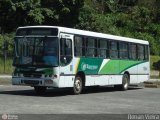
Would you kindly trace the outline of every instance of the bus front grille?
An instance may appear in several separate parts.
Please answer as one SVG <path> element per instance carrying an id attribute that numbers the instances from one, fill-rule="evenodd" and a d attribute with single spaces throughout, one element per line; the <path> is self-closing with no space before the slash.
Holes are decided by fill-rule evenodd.
<path id="1" fill-rule="evenodd" d="M 40 82 L 37 80 L 25 80 L 23 81 L 25 84 L 34 85 L 38 85 Z"/>
<path id="2" fill-rule="evenodd" d="M 39 74 L 35 73 L 36 74 L 30 73 L 32 74 L 26 73 L 24 73 L 23 76 L 26 77 L 32 77 L 39 78 L 43 75 Z"/>

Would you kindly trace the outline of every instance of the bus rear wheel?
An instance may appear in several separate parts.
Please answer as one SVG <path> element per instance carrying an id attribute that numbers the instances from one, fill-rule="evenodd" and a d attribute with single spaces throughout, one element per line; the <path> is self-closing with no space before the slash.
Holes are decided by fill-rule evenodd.
<path id="1" fill-rule="evenodd" d="M 115 85 L 115 88 L 119 90 L 125 91 L 128 90 L 129 84 L 129 75 L 128 74 L 124 74 L 122 78 L 122 84 L 120 85 Z"/>
<path id="2" fill-rule="evenodd" d="M 81 93 L 82 91 L 82 78 L 80 76 L 76 76 L 74 81 L 73 90 L 73 94 L 77 95 Z"/>
<path id="3" fill-rule="evenodd" d="M 122 83 L 121 88 L 123 91 L 128 90 L 129 84 L 129 78 L 128 74 L 124 74 L 122 79 Z"/>
<path id="4" fill-rule="evenodd" d="M 34 91 L 35 89 L 36 94 L 40 95 L 44 95 L 47 89 L 47 87 L 41 86 L 34 86 Z"/>

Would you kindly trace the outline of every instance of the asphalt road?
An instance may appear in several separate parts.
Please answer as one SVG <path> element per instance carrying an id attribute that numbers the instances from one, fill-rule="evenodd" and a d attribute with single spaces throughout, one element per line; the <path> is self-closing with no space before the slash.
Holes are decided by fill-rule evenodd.
<path id="1" fill-rule="evenodd" d="M 117 116 L 111 114 L 124 114 L 127 119 L 127 114 L 160 114 L 160 89 L 150 88 L 131 88 L 127 91 L 118 91 L 112 88 L 100 87 L 102 88 L 91 88 L 87 89 L 85 93 L 78 95 L 72 95 L 69 90 L 60 89 L 56 89 L 48 90 L 44 96 L 37 96 L 32 87 L 18 86 L 4 85 L 0 85 L 0 114 L 19 114 L 22 118 L 23 114 L 47 114 L 46 118 L 47 117 L 51 119 L 53 116 L 48 114 L 61 114 L 53 117 L 55 118 L 60 119 L 59 117 L 72 119 L 68 116 L 72 114 L 76 114 L 73 118 L 74 120 L 74 117 L 78 120 L 83 118 L 87 120 L 87 116 L 93 120 L 97 118 L 99 120 L 106 116 L 104 115 L 111 115 L 110 119 L 116 117 L 124 119 L 123 116 Z M 43 116 L 35 116 L 31 118 L 37 119 L 43 118 Z M 95 113 L 98 117 L 94 117 Z M 85 114 L 92 114 L 90 115 L 83 115 Z M 64 115 L 64 117 L 62 114 L 66 114 Z"/>

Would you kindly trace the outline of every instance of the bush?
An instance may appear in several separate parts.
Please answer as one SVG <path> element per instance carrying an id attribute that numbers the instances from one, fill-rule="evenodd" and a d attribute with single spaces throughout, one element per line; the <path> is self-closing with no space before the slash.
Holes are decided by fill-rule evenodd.
<path id="1" fill-rule="evenodd" d="M 151 70 L 156 70 L 154 66 L 152 65 L 158 62 L 160 60 L 160 56 L 150 56 L 150 64 Z"/>
<path id="2" fill-rule="evenodd" d="M 3 35 L 0 35 L 0 56 L 3 56 L 4 50 L 4 41 L 7 41 L 8 43 L 8 48 L 7 52 L 8 56 L 12 57 L 13 51 L 14 39 L 15 33 L 8 33 L 10 34 L 7 33 Z"/>
<path id="3" fill-rule="evenodd" d="M 158 62 L 154 62 L 153 65 L 154 70 L 160 70 L 160 59 Z"/>

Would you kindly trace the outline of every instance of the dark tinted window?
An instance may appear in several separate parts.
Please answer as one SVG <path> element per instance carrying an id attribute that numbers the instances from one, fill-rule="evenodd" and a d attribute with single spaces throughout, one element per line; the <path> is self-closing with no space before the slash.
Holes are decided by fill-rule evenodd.
<path id="1" fill-rule="evenodd" d="M 93 38 L 88 37 L 86 40 L 86 50 L 85 54 L 86 52 L 85 56 L 90 57 L 95 57 L 96 55 L 96 46 L 95 42 L 96 44 L 96 40 L 97 39 Z"/>
<path id="2" fill-rule="evenodd" d="M 144 55 L 145 50 L 144 52 L 144 46 L 142 45 L 138 45 L 138 60 L 144 60 L 145 58 L 145 53 Z"/>
<path id="3" fill-rule="evenodd" d="M 82 36 L 75 36 L 74 42 L 75 56 L 85 56 L 85 50 L 84 37 Z"/>
<path id="4" fill-rule="evenodd" d="M 145 46 L 145 60 L 149 60 L 149 47 L 147 46 Z"/>
<path id="5" fill-rule="evenodd" d="M 16 36 L 20 36 L 33 35 L 44 35 L 53 36 L 57 36 L 58 34 L 58 29 L 56 28 L 20 28 L 22 29 L 18 29 L 16 33 Z"/>
<path id="6" fill-rule="evenodd" d="M 60 62 L 62 66 L 66 65 L 70 63 L 72 59 L 72 41 L 70 39 L 66 39 L 62 38 L 60 41 L 60 56 L 61 54 L 60 58 Z"/>
<path id="7" fill-rule="evenodd" d="M 98 52 L 98 56 L 100 57 L 107 58 L 108 56 L 108 41 L 104 39 L 99 39 L 98 42 L 99 40 L 99 45 L 98 49 L 99 47 Z"/>
<path id="8" fill-rule="evenodd" d="M 118 56 L 118 42 L 114 41 L 111 41 L 110 44 L 110 57 L 112 58 L 116 58 L 117 60 Z"/>
<path id="9" fill-rule="evenodd" d="M 122 59 L 128 59 L 128 44 L 123 42 L 120 42 L 119 45 L 119 57 Z"/>
<path id="10" fill-rule="evenodd" d="M 129 58 L 135 60 L 137 59 L 137 49 L 136 44 L 130 44 L 129 47 Z"/>

